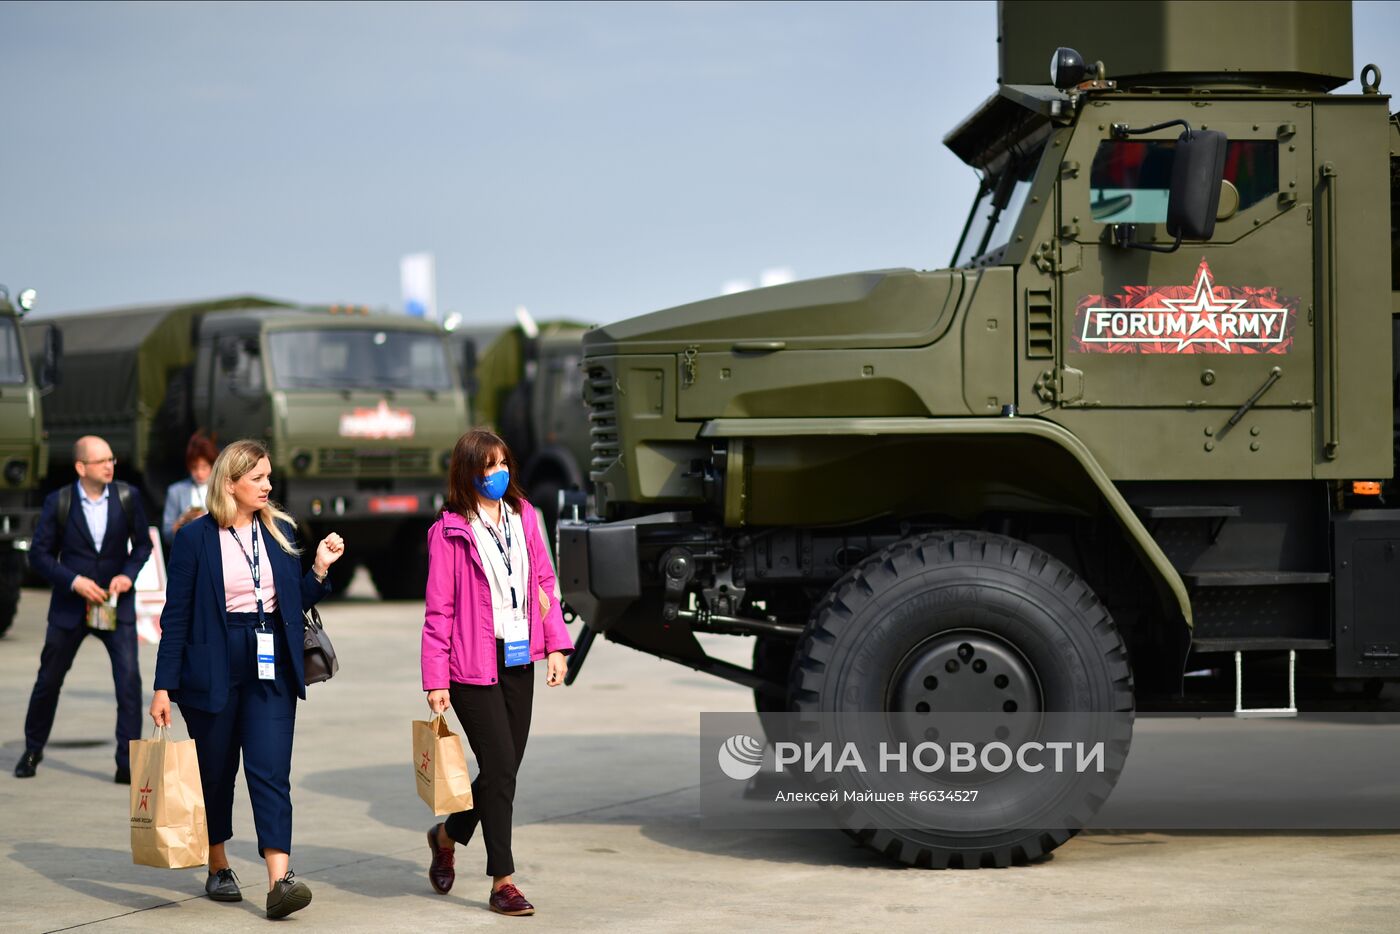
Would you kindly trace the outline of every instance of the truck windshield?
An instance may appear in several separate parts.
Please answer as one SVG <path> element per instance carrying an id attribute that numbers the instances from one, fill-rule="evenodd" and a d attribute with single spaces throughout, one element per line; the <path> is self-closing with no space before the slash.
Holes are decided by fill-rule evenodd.
<path id="1" fill-rule="evenodd" d="M 268 338 L 275 385 L 283 389 L 388 389 L 446 390 L 451 388 L 450 368 L 443 340 L 436 335 L 414 331 L 386 329 L 336 329 L 319 330 L 280 330 L 271 332 Z"/>
<path id="2" fill-rule="evenodd" d="M 26 380 L 20 340 L 15 321 L 11 318 L 2 318 L 0 322 L 0 384 L 23 384 Z"/>
<path id="3" fill-rule="evenodd" d="M 1006 244 L 1025 204 L 1044 144 L 1032 151 L 1024 153 L 1013 151 L 999 172 L 984 175 L 952 264 L 955 267 L 964 265 Z"/>

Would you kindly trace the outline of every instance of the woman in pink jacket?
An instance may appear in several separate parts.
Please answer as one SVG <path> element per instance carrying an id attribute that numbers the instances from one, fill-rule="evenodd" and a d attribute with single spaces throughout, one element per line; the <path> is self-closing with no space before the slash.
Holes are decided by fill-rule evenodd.
<path id="1" fill-rule="evenodd" d="M 474 809 L 453 814 L 427 832 L 431 852 L 430 881 L 436 891 L 446 895 L 455 880 L 454 844 L 468 842 L 479 823 L 487 852 L 486 872 L 494 878 L 488 907 L 506 915 L 531 915 L 535 910 L 513 883 L 512 815 L 517 773 L 530 731 L 535 661 L 547 660 L 547 686 L 561 685 L 571 644 L 555 594 L 555 574 L 533 509 L 514 480 L 515 462 L 503 439 L 489 431 L 477 428 L 460 437 L 451 455 L 446 508 L 428 533 L 428 573 L 421 657 L 422 683 L 431 712 L 441 714 L 450 703 L 460 721 L 480 769 L 472 786 Z"/>

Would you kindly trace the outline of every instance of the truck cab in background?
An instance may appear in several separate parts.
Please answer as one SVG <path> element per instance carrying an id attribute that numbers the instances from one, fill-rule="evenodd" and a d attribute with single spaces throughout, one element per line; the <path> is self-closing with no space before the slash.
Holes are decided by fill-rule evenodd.
<path id="1" fill-rule="evenodd" d="M 47 401 L 43 417 L 51 439 L 55 475 L 74 439 L 90 432 L 106 437 L 118 459 L 118 477 L 138 486 L 158 517 L 167 485 L 185 476 L 184 449 L 190 434 L 202 429 L 218 443 L 250 437 L 267 443 L 273 463 L 274 498 L 296 517 L 308 542 L 334 529 L 352 545 L 335 569 L 335 587 L 342 592 L 359 562 L 366 565 L 382 598 L 403 599 L 421 596 L 426 578 L 426 531 L 440 507 L 448 455 L 466 417 L 466 401 L 450 360 L 443 330 L 434 323 L 347 306 L 296 306 L 247 295 L 215 301 L 68 315 L 47 319 L 64 334 L 72 376 Z"/>
<path id="2" fill-rule="evenodd" d="M 588 471 L 591 454 L 588 412 L 583 395 L 582 340 L 588 326 L 567 320 L 536 322 L 521 310 L 520 322 L 496 335 L 480 354 L 464 362 L 470 362 L 468 383 L 476 388 L 471 392 L 473 424 L 487 425 L 499 433 L 513 451 L 520 465 L 522 487 L 545 521 L 549 541 L 553 542 L 561 492 L 589 490 Z"/>
<path id="3" fill-rule="evenodd" d="M 20 321 L 34 306 L 37 298 L 35 290 L 26 288 L 13 297 L 0 285 L 0 636 L 10 629 L 17 610 L 30 542 L 41 504 L 38 493 L 48 465 L 47 448 L 40 417 L 43 396 L 59 378 L 62 339 L 50 329 L 37 336 L 41 352 L 34 363 L 30 362 Z"/>

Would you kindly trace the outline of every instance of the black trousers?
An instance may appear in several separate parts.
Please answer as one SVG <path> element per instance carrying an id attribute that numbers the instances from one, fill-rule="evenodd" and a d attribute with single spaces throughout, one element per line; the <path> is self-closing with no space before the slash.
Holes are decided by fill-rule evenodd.
<path id="1" fill-rule="evenodd" d="M 60 691 L 80 646 L 88 635 L 96 636 L 104 645 L 110 658 L 116 692 L 117 709 L 116 728 L 116 764 L 122 767 L 129 767 L 129 742 L 141 736 L 142 685 L 139 670 L 137 633 L 134 622 L 119 622 L 116 629 L 111 631 L 90 630 L 81 622 L 74 628 L 64 628 L 49 624 L 41 653 L 40 664 L 25 720 L 25 742 L 27 751 L 41 752 L 48 741 L 56 714 Z"/>
<path id="2" fill-rule="evenodd" d="M 511 844 L 513 811 L 517 774 L 526 747 L 532 712 L 534 675 L 533 664 L 510 667 L 504 665 L 504 642 L 496 640 L 498 683 L 491 685 L 450 684 L 450 700 L 478 764 L 478 777 L 472 782 L 473 810 L 451 814 L 444 824 L 447 835 L 456 842 L 467 844 L 479 823 L 482 829 L 487 855 L 486 874 L 493 876 L 510 875 L 515 871 Z"/>

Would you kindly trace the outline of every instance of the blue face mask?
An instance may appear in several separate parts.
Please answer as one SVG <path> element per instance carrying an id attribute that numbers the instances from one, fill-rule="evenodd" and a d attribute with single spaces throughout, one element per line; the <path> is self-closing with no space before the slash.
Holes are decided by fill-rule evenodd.
<path id="1" fill-rule="evenodd" d="M 500 500 L 508 489 L 510 477 L 508 469 L 503 468 L 498 471 L 485 477 L 477 477 L 474 482 L 476 489 L 483 495 L 492 500 Z"/>

